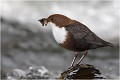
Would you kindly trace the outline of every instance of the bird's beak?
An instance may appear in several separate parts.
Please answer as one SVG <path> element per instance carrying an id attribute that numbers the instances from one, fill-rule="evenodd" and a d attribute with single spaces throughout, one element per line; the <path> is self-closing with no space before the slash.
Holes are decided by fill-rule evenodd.
<path id="1" fill-rule="evenodd" d="M 38 20 L 42 25 L 43 27 L 44 25 L 47 26 L 48 22 L 46 18 L 43 18 Z"/>

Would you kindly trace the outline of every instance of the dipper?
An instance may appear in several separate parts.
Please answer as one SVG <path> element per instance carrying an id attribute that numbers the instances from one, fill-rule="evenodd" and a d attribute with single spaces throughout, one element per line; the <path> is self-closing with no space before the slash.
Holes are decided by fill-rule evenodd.
<path id="1" fill-rule="evenodd" d="M 52 29 L 53 35 L 56 41 L 60 46 L 65 48 L 66 49 L 71 50 L 69 51 L 74 51 L 74 53 L 75 55 L 71 64 L 71 67 L 73 67 L 75 61 L 78 55 L 78 52 L 83 51 L 84 51 L 84 53 L 80 60 L 79 60 L 77 64 L 81 64 L 80 63 L 87 54 L 87 50 L 91 49 L 95 49 L 97 48 L 109 46 L 113 47 L 114 45 L 108 42 L 103 40 L 100 38 L 95 34 L 85 25 L 75 20 L 69 18 L 61 14 L 55 14 L 51 15 L 47 18 L 43 18 L 37 21 L 40 21 L 42 25 L 43 26 L 48 24 L 49 22 L 52 26 Z"/>

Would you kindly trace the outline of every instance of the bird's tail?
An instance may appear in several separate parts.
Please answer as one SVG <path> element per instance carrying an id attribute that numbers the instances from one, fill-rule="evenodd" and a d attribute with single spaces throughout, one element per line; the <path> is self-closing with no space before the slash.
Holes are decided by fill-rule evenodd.
<path id="1" fill-rule="evenodd" d="M 104 43 L 106 46 L 115 47 L 117 46 L 113 44 L 105 41 Z"/>

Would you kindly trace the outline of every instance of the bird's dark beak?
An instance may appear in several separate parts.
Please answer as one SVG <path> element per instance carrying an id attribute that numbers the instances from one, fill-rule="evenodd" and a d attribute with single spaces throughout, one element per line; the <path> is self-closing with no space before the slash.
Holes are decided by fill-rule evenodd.
<path id="1" fill-rule="evenodd" d="M 43 18 L 38 20 L 42 25 L 43 27 L 44 25 L 47 26 L 48 22 L 46 18 Z"/>

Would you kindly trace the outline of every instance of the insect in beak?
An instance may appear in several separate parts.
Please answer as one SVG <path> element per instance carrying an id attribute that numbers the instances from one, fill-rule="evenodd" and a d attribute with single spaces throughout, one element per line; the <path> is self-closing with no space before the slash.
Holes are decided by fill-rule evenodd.
<path id="1" fill-rule="evenodd" d="M 43 19 L 38 20 L 42 25 L 43 26 L 47 26 L 48 22 L 46 18 L 41 18 Z"/>

